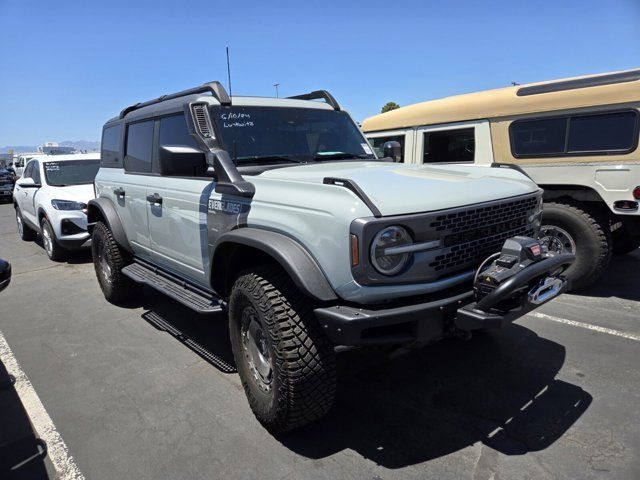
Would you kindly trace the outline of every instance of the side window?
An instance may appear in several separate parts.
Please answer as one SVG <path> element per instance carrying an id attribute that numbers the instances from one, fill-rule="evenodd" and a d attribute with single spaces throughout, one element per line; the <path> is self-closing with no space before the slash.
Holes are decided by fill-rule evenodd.
<path id="1" fill-rule="evenodd" d="M 444 131 L 425 132 L 423 140 L 423 163 L 471 163 L 474 161 L 475 149 L 475 128 L 464 128 Z"/>
<path id="2" fill-rule="evenodd" d="M 541 119 L 515 121 L 510 127 L 510 135 L 512 154 L 517 157 L 556 156 L 565 156 L 585 154 L 629 153 L 636 148 L 638 137 L 638 113 L 634 111 L 627 111 L 599 114 L 566 116 Z"/>
<path id="3" fill-rule="evenodd" d="M 123 125 L 119 124 L 113 126 L 104 128 L 103 133 L 101 147 L 101 164 L 110 164 L 119 163 L 120 157 L 122 131 Z"/>
<path id="4" fill-rule="evenodd" d="M 39 162 L 38 161 L 35 161 L 31 162 L 32 169 L 31 174 L 31 178 L 33 178 L 34 182 L 34 183 L 39 184 L 41 183 L 41 177 L 40 173 Z"/>
<path id="5" fill-rule="evenodd" d="M 126 150 L 125 155 L 124 164 L 126 172 L 146 173 L 150 173 L 152 169 L 152 152 L 154 125 L 154 121 L 151 120 L 128 125 L 127 130 Z"/>
<path id="6" fill-rule="evenodd" d="M 23 178 L 31 178 L 31 176 L 33 165 L 34 162 L 29 162 L 31 163 L 28 163 L 23 173 Z"/>
<path id="7" fill-rule="evenodd" d="M 379 137 L 371 138 L 367 138 L 375 151 L 376 155 L 381 158 L 384 156 L 384 144 L 388 141 L 396 141 L 400 143 L 401 147 L 401 154 L 402 162 L 406 161 L 404 157 L 405 150 L 405 135 L 396 135 L 398 136 Z"/>
<path id="8" fill-rule="evenodd" d="M 191 147 L 199 149 L 198 143 L 189 133 L 184 114 L 179 114 L 166 117 L 160 118 L 159 139 L 159 148 L 164 146 Z M 206 176 L 207 170 L 204 154 L 186 154 L 180 157 L 163 158 L 163 154 L 161 150 L 158 154 L 160 161 L 160 171 L 163 176 L 176 176 L 197 177 Z"/>
<path id="9" fill-rule="evenodd" d="M 159 143 L 160 146 L 167 145 L 182 145 L 197 148 L 198 146 L 196 141 L 189 133 L 184 114 L 180 114 L 161 118 L 160 122 Z"/>

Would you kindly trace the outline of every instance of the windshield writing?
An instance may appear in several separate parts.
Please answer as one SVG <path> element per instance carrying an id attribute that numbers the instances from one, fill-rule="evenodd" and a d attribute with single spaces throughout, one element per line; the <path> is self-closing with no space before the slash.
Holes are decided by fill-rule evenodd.
<path id="1" fill-rule="evenodd" d="M 213 108 L 212 114 L 224 148 L 239 164 L 253 162 L 290 160 L 295 161 L 334 160 L 358 158 L 375 158 L 364 138 L 349 116 L 344 112 L 331 110 L 304 108 L 250 107 L 232 106 L 223 108 Z"/>

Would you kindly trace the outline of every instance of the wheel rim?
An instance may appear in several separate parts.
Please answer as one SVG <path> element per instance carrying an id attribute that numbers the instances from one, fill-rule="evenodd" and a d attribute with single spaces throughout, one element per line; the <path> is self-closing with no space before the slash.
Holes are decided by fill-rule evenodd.
<path id="1" fill-rule="evenodd" d="M 265 335 L 258 314 L 252 306 L 248 306 L 243 309 L 242 316 L 241 335 L 245 358 L 250 368 L 256 382 L 262 390 L 267 391 L 271 390 L 272 376 L 272 370 L 269 352 Z"/>
<path id="2" fill-rule="evenodd" d="M 98 254 L 98 260 L 100 267 L 102 276 L 106 282 L 110 282 L 111 278 L 111 268 L 108 262 L 105 248 L 104 243 L 100 241 L 97 246 Z"/>
<path id="3" fill-rule="evenodd" d="M 53 252 L 53 242 L 51 233 L 48 224 L 44 223 L 43 226 L 42 230 L 43 234 L 43 241 L 45 249 L 48 255 L 51 256 Z"/>
<path id="4" fill-rule="evenodd" d="M 18 231 L 21 237 L 22 235 L 23 237 L 23 226 L 21 216 L 18 210 L 16 210 L 16 219 Z"/>
<path id="5" fill-rule="evenodd" d="M 548 248 L 549 251 L 555 253 L 576 253 L 576 245 L 572 236 L 565 230 L 557 226 L 546 225 L 541 227 L 539 237 L 540 243 Z"/>

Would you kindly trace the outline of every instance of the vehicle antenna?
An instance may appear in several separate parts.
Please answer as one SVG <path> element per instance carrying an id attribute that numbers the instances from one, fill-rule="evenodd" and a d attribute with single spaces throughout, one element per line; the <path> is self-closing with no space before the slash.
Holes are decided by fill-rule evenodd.
<path id="1" fill-rule="evenodd" d="M 228 75 L 228 79 L 229 95 L 231 98 L 232 93 L 231 84 L 230 62 L 229 52 L 229 48 L 227 45 L 226 50 L 227 65 Z"/>

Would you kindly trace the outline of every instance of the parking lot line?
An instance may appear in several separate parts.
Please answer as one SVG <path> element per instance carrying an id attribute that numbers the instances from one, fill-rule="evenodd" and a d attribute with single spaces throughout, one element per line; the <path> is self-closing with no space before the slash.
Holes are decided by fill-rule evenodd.
<path id="1" fill-rule="evenodd" d="M 541 319 L 550 320 L 556 322 L 587 329 L 602 333 L 625 338 L 636 341 L 640 341 L 640 335 L 594 325 L 582 322 L 574 321 L 538 312 L 533 312 L 529 315 Z"/>
<path id="2" fill-rule="evenodd" d="M 16 380 L 14 387 L 25 410 L 28 414 L 32 424 L 39 437 L 46 443 L 48 456 L 57 472 L 59 480 L 84 480 L 84 476 L 75 463 L 74 459 L 69 453 L 68 448 L 56 428 L 31 383 L 14 356 L 4 336 L 0 330 L 0 360 L 4 365 L 8 373 L 14 376 Z"/>

